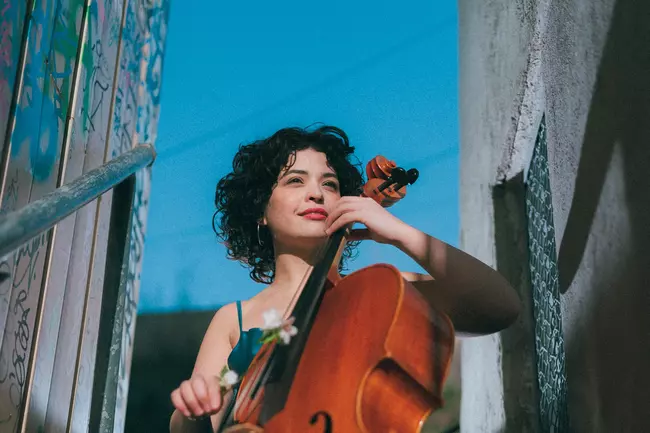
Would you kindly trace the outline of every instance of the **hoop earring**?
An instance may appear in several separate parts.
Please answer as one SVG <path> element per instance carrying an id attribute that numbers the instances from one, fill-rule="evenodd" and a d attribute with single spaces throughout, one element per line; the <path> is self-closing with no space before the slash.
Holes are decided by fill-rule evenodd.
<path id="1" fill-rule="evenodd" d="M 257 227 L 257 237 L 259 246 L 263 246 L 263 242 L 261 241 L 260 232 L 260 225 L 258 222 Z"/>

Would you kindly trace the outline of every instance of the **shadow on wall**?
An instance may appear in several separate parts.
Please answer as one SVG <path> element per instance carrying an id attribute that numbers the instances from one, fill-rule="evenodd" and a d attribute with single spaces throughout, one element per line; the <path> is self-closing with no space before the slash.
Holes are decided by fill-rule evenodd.
<path id="1" fill-rule="evenodd" d="M 589 112 L 582 146 L 573 199 L 558 256 L 560 290 L 565 294 L 571 285 L 581 264 L 592 269 L 594 277 L 589 311 L 574 328 L 576 334 L 567 336 L 567 370 L 572 422 L 575 431 L 645 431 L 650 423 L 650 414 L 645 408 L 650 400 L 650 306 L 650 131 L 650 27 L 650 1 L 620 0 L 615 5 Z M 611 176 L 620 176 L 624 185 L 626 208 L 617 209 L 601 198 L 609 171 Z M 619 153 L 622 173 L 610 172 L 610 163 Z M 599 233 L 591 233 L 596 219 Z M 581 284 L 575 284 L 571 290 L 579 290 Z"/>
<path id="2" fill-rule="evenodd" d="M 522 307 L 522 312 L 514 325 L 500 332 L 503 394 L 503 408 L 505 415 L 505 424 L 499 433 L 540 433 L 539 394 L 537 378 L 535 343 L 535 326 L 533 310 L 533 294 L 530 278 L 525 192 L 523 173 L 520 173 L 512 179 L 494 188 L 492 197 L 494 209 L 496 258 L 497 269 L 518 292 Z"/>

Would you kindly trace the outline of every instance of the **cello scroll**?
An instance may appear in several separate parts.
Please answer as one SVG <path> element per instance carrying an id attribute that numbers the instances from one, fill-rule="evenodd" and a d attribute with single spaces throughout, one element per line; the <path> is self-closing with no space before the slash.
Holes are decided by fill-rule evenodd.
<path id="1" fill-rule="evenodd" d="M 369 161 L 366 167 L 366 172 L 368 179 L 367 183 L 363 187 L 362 196 L 369 197 L 376 201 L 384 207 L 390 207 L 406 196 L 406 186 L 412 184 L 418 179 L 419 175 L 418 170 L 414 168 L 407 170 L 397 166 L 394 162 L 380 155 Z"/>

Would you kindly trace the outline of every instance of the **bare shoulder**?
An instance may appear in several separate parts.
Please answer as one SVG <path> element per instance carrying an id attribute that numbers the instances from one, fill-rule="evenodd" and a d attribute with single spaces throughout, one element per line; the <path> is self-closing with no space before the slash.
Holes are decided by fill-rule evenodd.
<path id="1" fill-rule="evenodd" d="M 237 329 L 237 316 L 236 305 L 232 303 L 219 308 L 215 313 L 204 335 L 196 361 L 194 371 L 205 373 L 214 373 L 219 372 L 225 363 L 233 348 L 232 341 L 234 337 L 233 331 Z"/>
<path id="2" fill-rule="evenodd" d="M 206 337 L 210 334 L 218 335 L 227 337 L 228 340 L 231 344 L 237 337 L 236 332 L 238 328 L 237 326 L 238 320 L 236 303 L 233 302 L 220 307 L 215 313 L 206 332 Z"/>

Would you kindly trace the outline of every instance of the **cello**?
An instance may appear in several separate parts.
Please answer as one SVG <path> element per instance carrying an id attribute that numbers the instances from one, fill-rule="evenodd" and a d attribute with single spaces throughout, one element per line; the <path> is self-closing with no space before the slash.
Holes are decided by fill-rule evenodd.
<path id="1" fill-rule="evenodd" d="M 338 265 L 352 225 L 331 234 L 320 253 L 320 259 L 312 269 L 289 309 L 298 332 L 286 346 L 272 340 L 262 346 L 242 378 L 237 395 L 226 407 L 217 433 L 259 432 L 274 433 L 366 433 L 370 432 L 419 433 L 425 421 L 433 411 L 443 406 L 442 391 L 450 368 L 455 336 L 452 321 L 443 313 L 430 306 L 421 294 L 390 264 L 373 264 L 342 277 L 338 272 Z M 391 206 L 406 196 L 406 186 L 414 183 L 418 177 L 417 169 L 405 170 L 382 156 L 377 156 L 366 165 L 367 181 L 359 195 L 372 198 L 384 207 Z"/>

